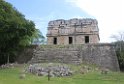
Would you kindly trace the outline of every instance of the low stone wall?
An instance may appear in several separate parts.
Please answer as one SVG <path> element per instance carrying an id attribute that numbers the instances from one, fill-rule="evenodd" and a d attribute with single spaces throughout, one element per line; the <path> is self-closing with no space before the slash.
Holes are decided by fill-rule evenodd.
<path id="1" fill-rule="evenodd" d="M 49 46 L 51 45 L 44 46 L 40 46 L 35 49 L 33 53 L 33 57 L 32 57 L 31 61 L 28 62 L 30 63 L 37 63 L 52 62 L 69 63 L 76 64 L 85 63 L 94 64 L 102 68 L 107 68 L 114 71 L 119 71 L 119 67 L 117 57 L 115 52 L 114 45 L 110 44 L 85 44 L 83 45 L 70 45 L 62 46 L 64 45 L 54 46 Z"/>

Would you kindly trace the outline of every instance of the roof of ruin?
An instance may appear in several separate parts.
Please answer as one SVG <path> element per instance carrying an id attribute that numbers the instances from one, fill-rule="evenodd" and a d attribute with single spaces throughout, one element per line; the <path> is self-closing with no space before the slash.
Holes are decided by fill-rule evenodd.
<path id="1" fill-rule="evenodd" d="M 97 25 L 98 23 L 99 22 L 95 19 L 88 18 L 78 19 L 79 18 L 74 18 L 72 19 L 67 20 L 61 19 L 60 19 L 49 21 L 48 26 L 52 26 L 61 25 L 90 25 L 92 24 Z"/>

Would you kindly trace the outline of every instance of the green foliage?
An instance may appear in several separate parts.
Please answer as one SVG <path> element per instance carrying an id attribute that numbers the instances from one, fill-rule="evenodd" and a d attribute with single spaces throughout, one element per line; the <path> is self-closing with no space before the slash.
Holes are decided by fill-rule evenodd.
<path id="1" fill-rule="evenodd" d="M 116 42 L 115 43 L 116 47 L 116 51 L 119 63 L 120 67 L 121 70 L 124 71 L 124 41 L 118 41 Z"/>
<path id="2" fill-rule="evenodd" d="M 116 46 L 116 52 L 118 59 L 120 67 L 120 70 L 124 71 L 124 32 L 122 31 L 120 32 L 118 32 L 118 34 L 112 36 L 112 38 L 113 38 L 117 41 L 115 42 L 114 43 Z"/>
<path id="3" fill-rule="evenodd" d="M 45 44 L 45 38 L 42 34 L 37 28 L 36 31 L 32 37 L 32 44 Z"/>
<path id="4" fill-rule="evenodd" d="M 36 31 L 38 31 L 35 27 L 35 25 L 33 21 L 27 20 L 26 20 L 24 15 L 22 14 L 15 8 L 10 4 L 9 3 L 4 1 L 5 0 L 0 0 L 0 64 L 6 63 L 7 61 L 8 55 L 10 59 L 10 61 L 14 61 L 15 57 L 14 57 L 20 47 L 21 46 L 26 47 L 24 46 L 30 45 L 35 38 L 39 38 L 37 36 L 38 32 Z"/>

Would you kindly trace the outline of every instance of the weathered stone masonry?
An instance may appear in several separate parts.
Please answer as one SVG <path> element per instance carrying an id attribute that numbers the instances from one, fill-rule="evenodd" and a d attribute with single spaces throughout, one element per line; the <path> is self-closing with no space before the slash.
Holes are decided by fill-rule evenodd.
<path id="1" fill-rule="evenodd" d="M 117 57 L 115 52 L 114 45 L 110 44 L 86 44 L 82 45 L 72 45 L 60 46 L 50 47 L 52 46 L 40 47 L 36 48 L 36 50 L 34 50 L 34 54 L 32 60 L 31 59 L 30 63 L 35 63 L 52 62 L 69 63 L 76 64 L 84 63 L 95 64 L 100 67 L 105 68 L 107 68 L 114 71 L 118 71 L 119 69 L 119 67 Z"/>
<path id="2" fill-rule="evenodd" d="M 98 43 L 100 39 L 99 37 L 99 33 L 98 24 L 97 20 L 93 19 L 78 19 L 74 18 L 76 19 L 64 20 L 62 19 L 50 21 L 48 25 L 47 40 L 48 45 L 40 47 L 38 47 L 34 50 L 33 57 L 29 63 L 37 63 L 50 62 L 54 62 L 69 63 L 76 64 L 85 63 L 94 64 L 102 68 L 107 68 L 114 71 L 118 71 L 119 70 L 119 66 L 117 58 L 114 47 L 114 45 L 110 44 L 102 44 Z M 67 45 L 70 44 L 72 45 Z"/>
<path id="3" fill-rule="evenodd" d="M 99 36 L 99 34 L 98 23 L 96 19 L 92 19 L 88 18 L 84 19 L 80 19 L 74 18 L 75 19 L 65 20 L 61 19 L 50 21 L 48 24 L 47 40 L 47 44 L 50 45 L 61 45 L 74 44 L 78 44 L 93 43 L 98 43 L 100 39 Z"/>

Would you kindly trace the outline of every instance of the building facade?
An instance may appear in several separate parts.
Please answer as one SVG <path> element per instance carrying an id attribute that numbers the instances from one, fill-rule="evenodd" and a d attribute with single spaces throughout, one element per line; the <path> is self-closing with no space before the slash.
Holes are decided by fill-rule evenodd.
<path id="1" fill-rule="evenodd" d="M 98 23 L 96 19 L 89 19 L 91 18 L 82 19 L 72 18 L 74 19 L 66 20 L 61 19 L 50 21 L 48 24 L 47 40 L 47 44 L 50 45 L 62 45 L 75 44 L 79 44 L 94 43 L 98 43 L 100 39 L 99 36 L 99 34 Z"/>

